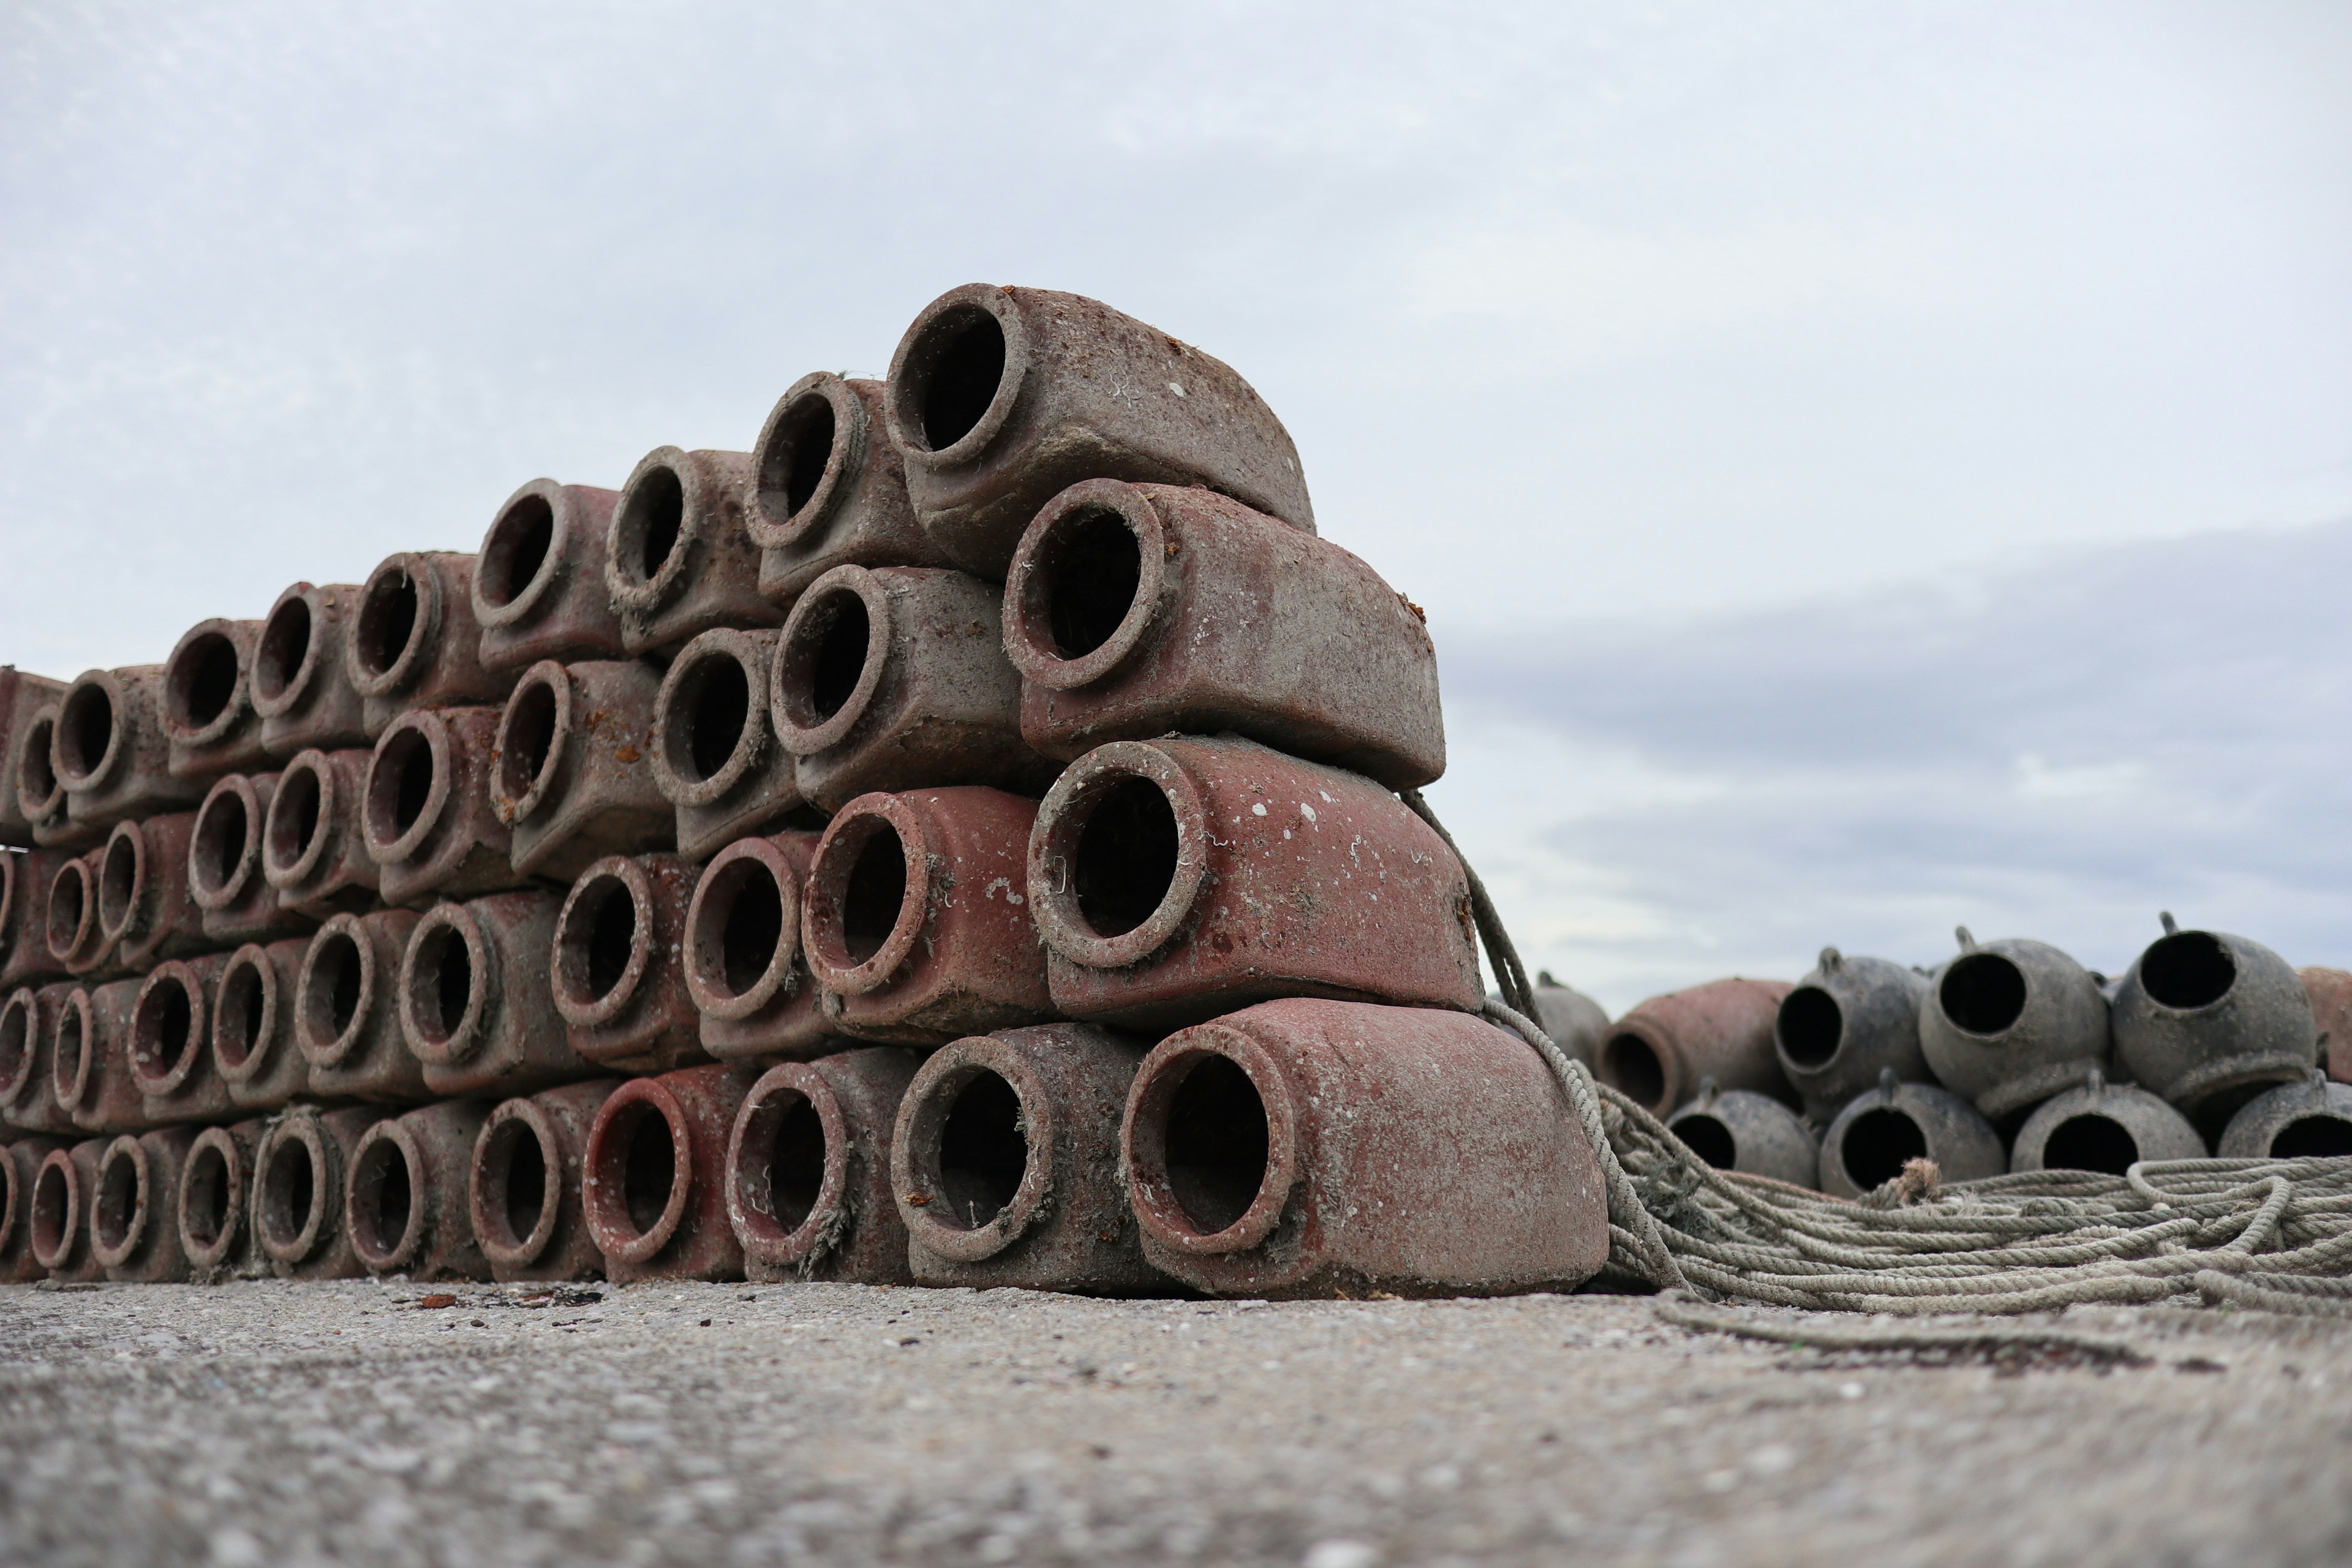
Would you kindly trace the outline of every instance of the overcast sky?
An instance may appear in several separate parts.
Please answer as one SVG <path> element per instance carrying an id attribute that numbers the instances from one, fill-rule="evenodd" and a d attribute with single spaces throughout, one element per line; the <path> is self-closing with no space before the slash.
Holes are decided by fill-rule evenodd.
<path id="1" fill-rule="evenodd" d="M 54 672 L 155 658 L 205 615 L 258 615 L 289 580 L 355 579 L 396 547 L 473 547 L 499 500 L 535 475 L 613 486 L 655 445 L 747 447 L 775 395 L 812 368 L 878 374 L 908 319 L 944 288 L 980 278 L 1094 293 L 1228 360 L 1265 393 L 1298 438 L 1322 526 L 1430 608 L 1445 658 L 1456 770 L 1432 797 L 1459 818 L 1531 952 L 1616 1005 L 1733 968 L 1795 975 L 1822 942 L 1930 962 L 1954 924 L 2051 938 L 2118 966 L 2152 933 L 2158 904 L 2271 940 L 2300 962 L 2352 960 L 2342 616 L 2352 534 L 2352 7 L 2239 3 L 1513 6 L 948 6 L 5 4 L 0 50 L 0 658 Z"/>

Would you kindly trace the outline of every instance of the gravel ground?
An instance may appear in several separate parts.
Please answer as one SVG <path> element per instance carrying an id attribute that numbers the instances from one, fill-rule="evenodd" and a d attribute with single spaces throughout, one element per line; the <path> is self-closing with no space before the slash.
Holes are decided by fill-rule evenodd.
<path id="1" fill-rule="evenodd" d="M 1273 1563 L 1324 1568 L 1454 1563 L 2265 1564 L 2352 1561 L 2352 1329 L 2243 1314 L 2075 1310 L 2063 1325 L 2128 1341 L 2146 1364 L 2103 1369 L 2065 1354 L 2010 1363 L 1886 1352 L 1823 1353 L 1670 1327 L 1639 1297 L 1286 1304 L 1089 1300 L 1018 1292 L 665 1284 L 538 1296 L 505 1288 L 249 1283 L 211 1288 L 0 1289 L 0 1561 L 51 1563 Z"/>

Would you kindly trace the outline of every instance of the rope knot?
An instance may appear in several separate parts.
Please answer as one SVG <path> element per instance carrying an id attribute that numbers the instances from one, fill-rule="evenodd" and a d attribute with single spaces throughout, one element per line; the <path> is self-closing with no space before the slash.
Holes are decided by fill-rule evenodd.
<path id="1" fill-rule="evenodd" d="M 1903 1208 L 1937 1201 L 1941 1195 L 1941 1172 L 1937 1161 L 1925 1157 L 1914 1157 L 1906 1162 L 1899 1174 L 1873 1191 L 1863 1201 L 1870 1206 L 1881 1208 Z"/>

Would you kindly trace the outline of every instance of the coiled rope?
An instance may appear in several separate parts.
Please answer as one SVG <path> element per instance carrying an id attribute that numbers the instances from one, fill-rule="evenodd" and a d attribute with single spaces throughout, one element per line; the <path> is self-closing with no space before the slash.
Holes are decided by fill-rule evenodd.
<path id="1" fill-rule="evenodd" d="M 2139 1163 L 2122 1176 L 2069 1170 L 2026 1173 L 1945 1186 L 1917 1169 L 1853 1202 L 1708 1166 L 1652 1114 L 1567 1056 L 1534 1020 L 1534 989 L 1485 886 L 1465 858 L 1475 924 L 1503 999 L 1486 1005 L 1485 1016 L 1525 1038 L 1549 1064 L 1601 1161 L 1607 1192 L 1612 1272 L 1696 1299 L 1885 1314 L 2048 1312 L 2078 1304 L 2224 1304 L 2310 1316 L 2352 1317 L 2352 1157 Z M 1459 847 L 1416 790 L 1402 797 L 1460 857 Z"/>

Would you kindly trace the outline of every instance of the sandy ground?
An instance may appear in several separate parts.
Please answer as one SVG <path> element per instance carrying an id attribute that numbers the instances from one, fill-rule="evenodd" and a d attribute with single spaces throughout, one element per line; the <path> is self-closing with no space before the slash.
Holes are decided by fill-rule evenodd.
<path id="1" fill-rule="evenodd" d="M 2262 1564 L 2352 1561 L 2352 1328 L 2236 1314 L 2076 1310 L 2063 1326 L 2126 1340 L 2147 1364 L 2102 1370 L 2063 1355 L 2018 1365 L 1916 1352 L 1822 1353 L 1667 1326 L 1646 1299 L 1599 1296 L 1475 1301 L 1258 1304 L 809 1286 L 644 1286 L 554 1298 L 462 1285 L 448 1307 L 410 1284 L 0 1289 L 0 1561 L 45 1563 L 1274 1563 L 1333 1568 L 1456 1563 Z"/>

